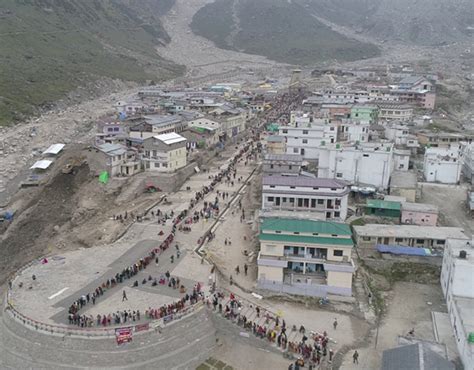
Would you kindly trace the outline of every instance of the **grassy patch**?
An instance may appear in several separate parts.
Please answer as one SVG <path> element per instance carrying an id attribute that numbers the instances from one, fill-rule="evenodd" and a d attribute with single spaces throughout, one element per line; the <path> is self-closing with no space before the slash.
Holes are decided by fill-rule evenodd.
<path id="1" fill-rule="evenodd" d="M 143 9 L 137 4 L 132 2 L 127 6 L 123 0 L 94 0 L 81 2 L 70 0 L 2 0 L 1 9 L 8 9 L 9 13 L 0 20 L 0 113 L 0 124 L 11 124 L 35 112 L 39 106 L 43 108 L 85 82 L 104 77 L 126 80 L 143 81 L 149 79 L 162 80 L 180 73 L 182 69 L 159 57 L 155 50 L 156 45 L 167 41 L 168 37 L 157 18 L 143 14 Z M 149 0 L 144 0 L 142 6 L 146 10 Z"/>

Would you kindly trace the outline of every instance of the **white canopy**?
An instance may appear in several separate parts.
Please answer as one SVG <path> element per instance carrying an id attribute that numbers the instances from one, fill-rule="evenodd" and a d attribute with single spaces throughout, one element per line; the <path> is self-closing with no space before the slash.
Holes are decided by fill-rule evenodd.
<path id="1" fill-rule="evenodd" d="M 48 149 L 43 152 L 43 154 L 49 154 L 56 155 L 64 148 L 65 144 L 58 143 L 56 144 L 51 145 Z"/>
<path id="2" fill-rule="evenodd" d="M 37 161 L 34 165 L 29 168 L 32 169 L 40 169 L 44 170 L 48 168 L 53 162 L 54 161 L 48 160 L 39 160 L 41 161 Z"/>

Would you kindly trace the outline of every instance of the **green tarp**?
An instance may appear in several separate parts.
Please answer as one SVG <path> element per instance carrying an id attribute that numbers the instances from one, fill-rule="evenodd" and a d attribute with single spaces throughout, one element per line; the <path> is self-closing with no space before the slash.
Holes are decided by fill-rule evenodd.
<path id="1" fill-rule="evenodd" d="M 103 171 L 99 176 L 99 181 L 100 183 L 107 184 L 109 179 L 109 175 L 107 171 Z"/>

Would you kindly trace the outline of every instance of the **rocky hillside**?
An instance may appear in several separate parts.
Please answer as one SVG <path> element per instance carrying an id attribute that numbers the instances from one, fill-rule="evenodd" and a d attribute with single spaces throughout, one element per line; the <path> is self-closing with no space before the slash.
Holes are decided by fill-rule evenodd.
<path id="1" fill-rule="evenodd" d="M 0 8 L 0 125 L 13 123 L 60 98 L 70 91 L 83 84 L 103 77 L 137 81 L 158 80 L 171 77 L 181 72 L 182 68 L 159 57 L 156 52 L 156 45 L 167 43 L 169 39 L 160 22 L 159 17 L 168 11 L 175 0 L 89 0 L 85 1 L 67 0 L 1 0 Z"/>
<path id="2" fill-rule="evenodd" d="M 299 65 L 309 65 L 324 61 L 331 61 L 335 60 L 348 61 L 367 58 L 378 55 L 379 51 L 376 46 L 348 38 L 332 30 L 318 20 L 302 5 L 295 1 L 283 0 L 219 0 L 207 5 L 199 10 L 193 18 L 191 26 L 194 33 L 212 40 L 219 47 L 227 49 L 241 51 L 246 53 L 262 55 L 274 60 Z"/>
<path id="3" fill-rule="evenodd" d="M 372 36 L 381 40 L 406 42 L 420 45 L 435 46 L 456 42 L 472 41 L 474 34 L 474 1 L 470 0 L 294 0 L 301 4 L 309 11 L 340 25 L 351 27 L 357 31 Z"/>

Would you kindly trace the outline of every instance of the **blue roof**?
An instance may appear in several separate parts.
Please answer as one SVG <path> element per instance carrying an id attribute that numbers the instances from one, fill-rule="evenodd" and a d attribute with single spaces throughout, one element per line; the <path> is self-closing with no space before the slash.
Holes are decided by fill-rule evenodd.
<path id="1" fill-rule="evenodd" d="M 403 246 L 394 245 L 390 245 L 376 244 L 377 251 L 381 253 L 389 253 L 399 255 L 425 256 L 431 256 L 432 254 L 430 250 L 426 248 L 422 248 Z"/>

